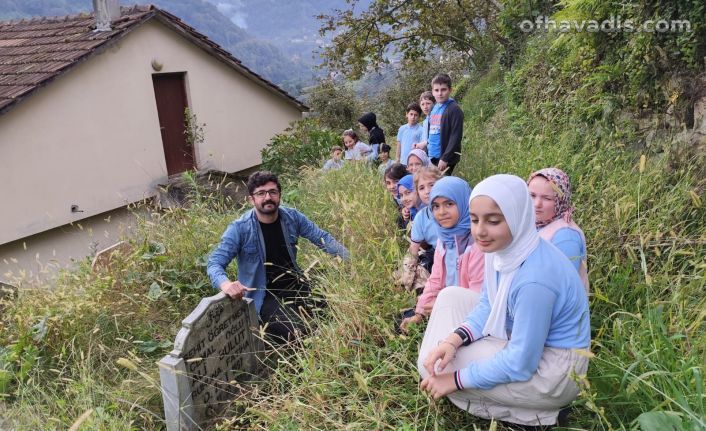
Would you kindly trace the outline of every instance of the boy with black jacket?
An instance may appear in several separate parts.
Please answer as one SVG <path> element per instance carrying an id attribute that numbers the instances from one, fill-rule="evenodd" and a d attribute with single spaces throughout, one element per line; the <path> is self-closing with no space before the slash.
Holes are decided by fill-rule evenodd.
<path id="1" fill-rule="evenodd" d="M 454 99 L 450 98 L 451 88 L 451 78 L 446 74 L 437 74 L 432 81 L 432 92 L 437 102 L 429 116 L 429 135 L 427 149 L 431 162 L 447 175 L 451 175 L 460 158 L 464 116 L 463 112 Z"/>

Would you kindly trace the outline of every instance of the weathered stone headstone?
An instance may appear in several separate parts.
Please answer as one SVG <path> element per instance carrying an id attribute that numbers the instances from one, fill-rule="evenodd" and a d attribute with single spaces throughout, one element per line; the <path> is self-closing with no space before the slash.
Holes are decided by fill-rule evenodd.
<path id="1" fill-rule="evenodd" d="M 263 344 L 258 335 L 258 320 L 254 305 L 250 299 L 234 300 L 220 293 L 214 296 L 202 299 L 197 307 L 182 323 L 182 327 L 177 335 L 173 351 L 159 362 L 161 386 L 163 397 L 166 423 L 168 431 L 201 429 L 218 415 L 229 400 L 238 395 L 237 383 L 248 382 L 260 376 Z"/>

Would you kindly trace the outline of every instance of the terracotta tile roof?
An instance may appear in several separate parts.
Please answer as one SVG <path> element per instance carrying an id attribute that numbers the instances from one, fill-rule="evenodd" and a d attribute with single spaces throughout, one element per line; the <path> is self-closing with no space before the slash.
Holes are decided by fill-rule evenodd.
<path id="1" fill-rule="evenodd" d="M 153 18 L 157 19 L 232 67 L 247 75 L 256 82 L 267 87 L 283 96 L 302 110 L 309 110 L 306 106 L 276 85 L 250 70 L 228 52 L 188 25 L 175 16 L 154 6 L 121 7 L 121 17 L 111 24 L 112 30 L 105 32 L 94 32 L 95 24 L 93 13 L 51 18 L 44 17 L 18 21 L 0 22 L 0 114 L 5 112 L 34 91 L 102 49 L 124 36 L 141 24 Z"/>

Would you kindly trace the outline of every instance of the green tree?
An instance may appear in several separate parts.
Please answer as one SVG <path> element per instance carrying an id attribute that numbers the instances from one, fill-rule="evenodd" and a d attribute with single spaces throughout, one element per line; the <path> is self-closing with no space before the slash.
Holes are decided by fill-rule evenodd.
<path id="1" fill-rule="evenodd" d="M 508 43 L 496 27 L 497 17 L 502 10 L 502 4 L 496 0 L 381 0 L 374 2 L 365 10 L 358 14 L 354 12 L 357 0 L 347 0 L 352 7 L 347 10 L 337 10 L 331 15 L 318 15 L 322 23 L 320 35 L 333 34 L 332 43 L 323 49 L 324 65 L 330 70 L 340 72 L 351 78 L 357 78 L 372 69 L 378 69 L 392 58 L 411 60 L 427 57 L 434 52 L 447 52 L 462 53 L 472 68 L 484 68 L 492 57 L 498 43 L 504 45 Z"/>
<path id="2" fill-rule="evenodd" d="M 363 110 L 358 97 L 350 84 L 345 82 L 341 82 L 331 79 L 327 79 L 321 81 L 318 85 L 309 89 L 305 92 L 308 104 L 312 110 L 312 116 L 316 118 L 321 125 L 335 131 L 341 131 L 354 127 Z"/>

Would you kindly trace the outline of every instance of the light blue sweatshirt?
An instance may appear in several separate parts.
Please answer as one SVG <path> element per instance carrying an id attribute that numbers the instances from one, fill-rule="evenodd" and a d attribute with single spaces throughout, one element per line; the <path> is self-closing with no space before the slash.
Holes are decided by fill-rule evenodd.
<path id="1" fill-rule="evenodd" d="M 456 372 L 456 380 L 464 388 L 490 389 L 499 384 L 526 381 L 536 372 L 545 346 L 564 349 L 579 348 L 588 348 L 590 344 L 590 323 L 588 301 L 583 284 L 576 271 L 567 258 L 558 250 L 542 239 L 538 246 L 523 263 L 512 281 L 507 301 L 507 327 L 509 341 L 505 348 L 486 361 L 473 362 L 467 367 Z M 485 283 L 479 303 L 468 316 L 461 327 L 474 341 L 480 339 L 491 310 Z"/>
<path id="2" fill-rule="evenodd" d="M 566 257 L 571 261 L 577 271 L 579 270 L 581 262 L 586 254 L 586 247 L 583 240 L 578 232 L 573 229 L 567 227 L 557 230 L 550 242 L 561 250 Z"/>
<path id="3" fill-rule="evenodd" d="M 412 228 L 410 236 L 411 241 L 418 243 L 425 242 L 434 248 L 436 245 L 438 236 L 437 231 L 437 225 L 432 214 L 430 206 L 425 206 L 424 208 L 420 209 L 415 218 Z"/>

